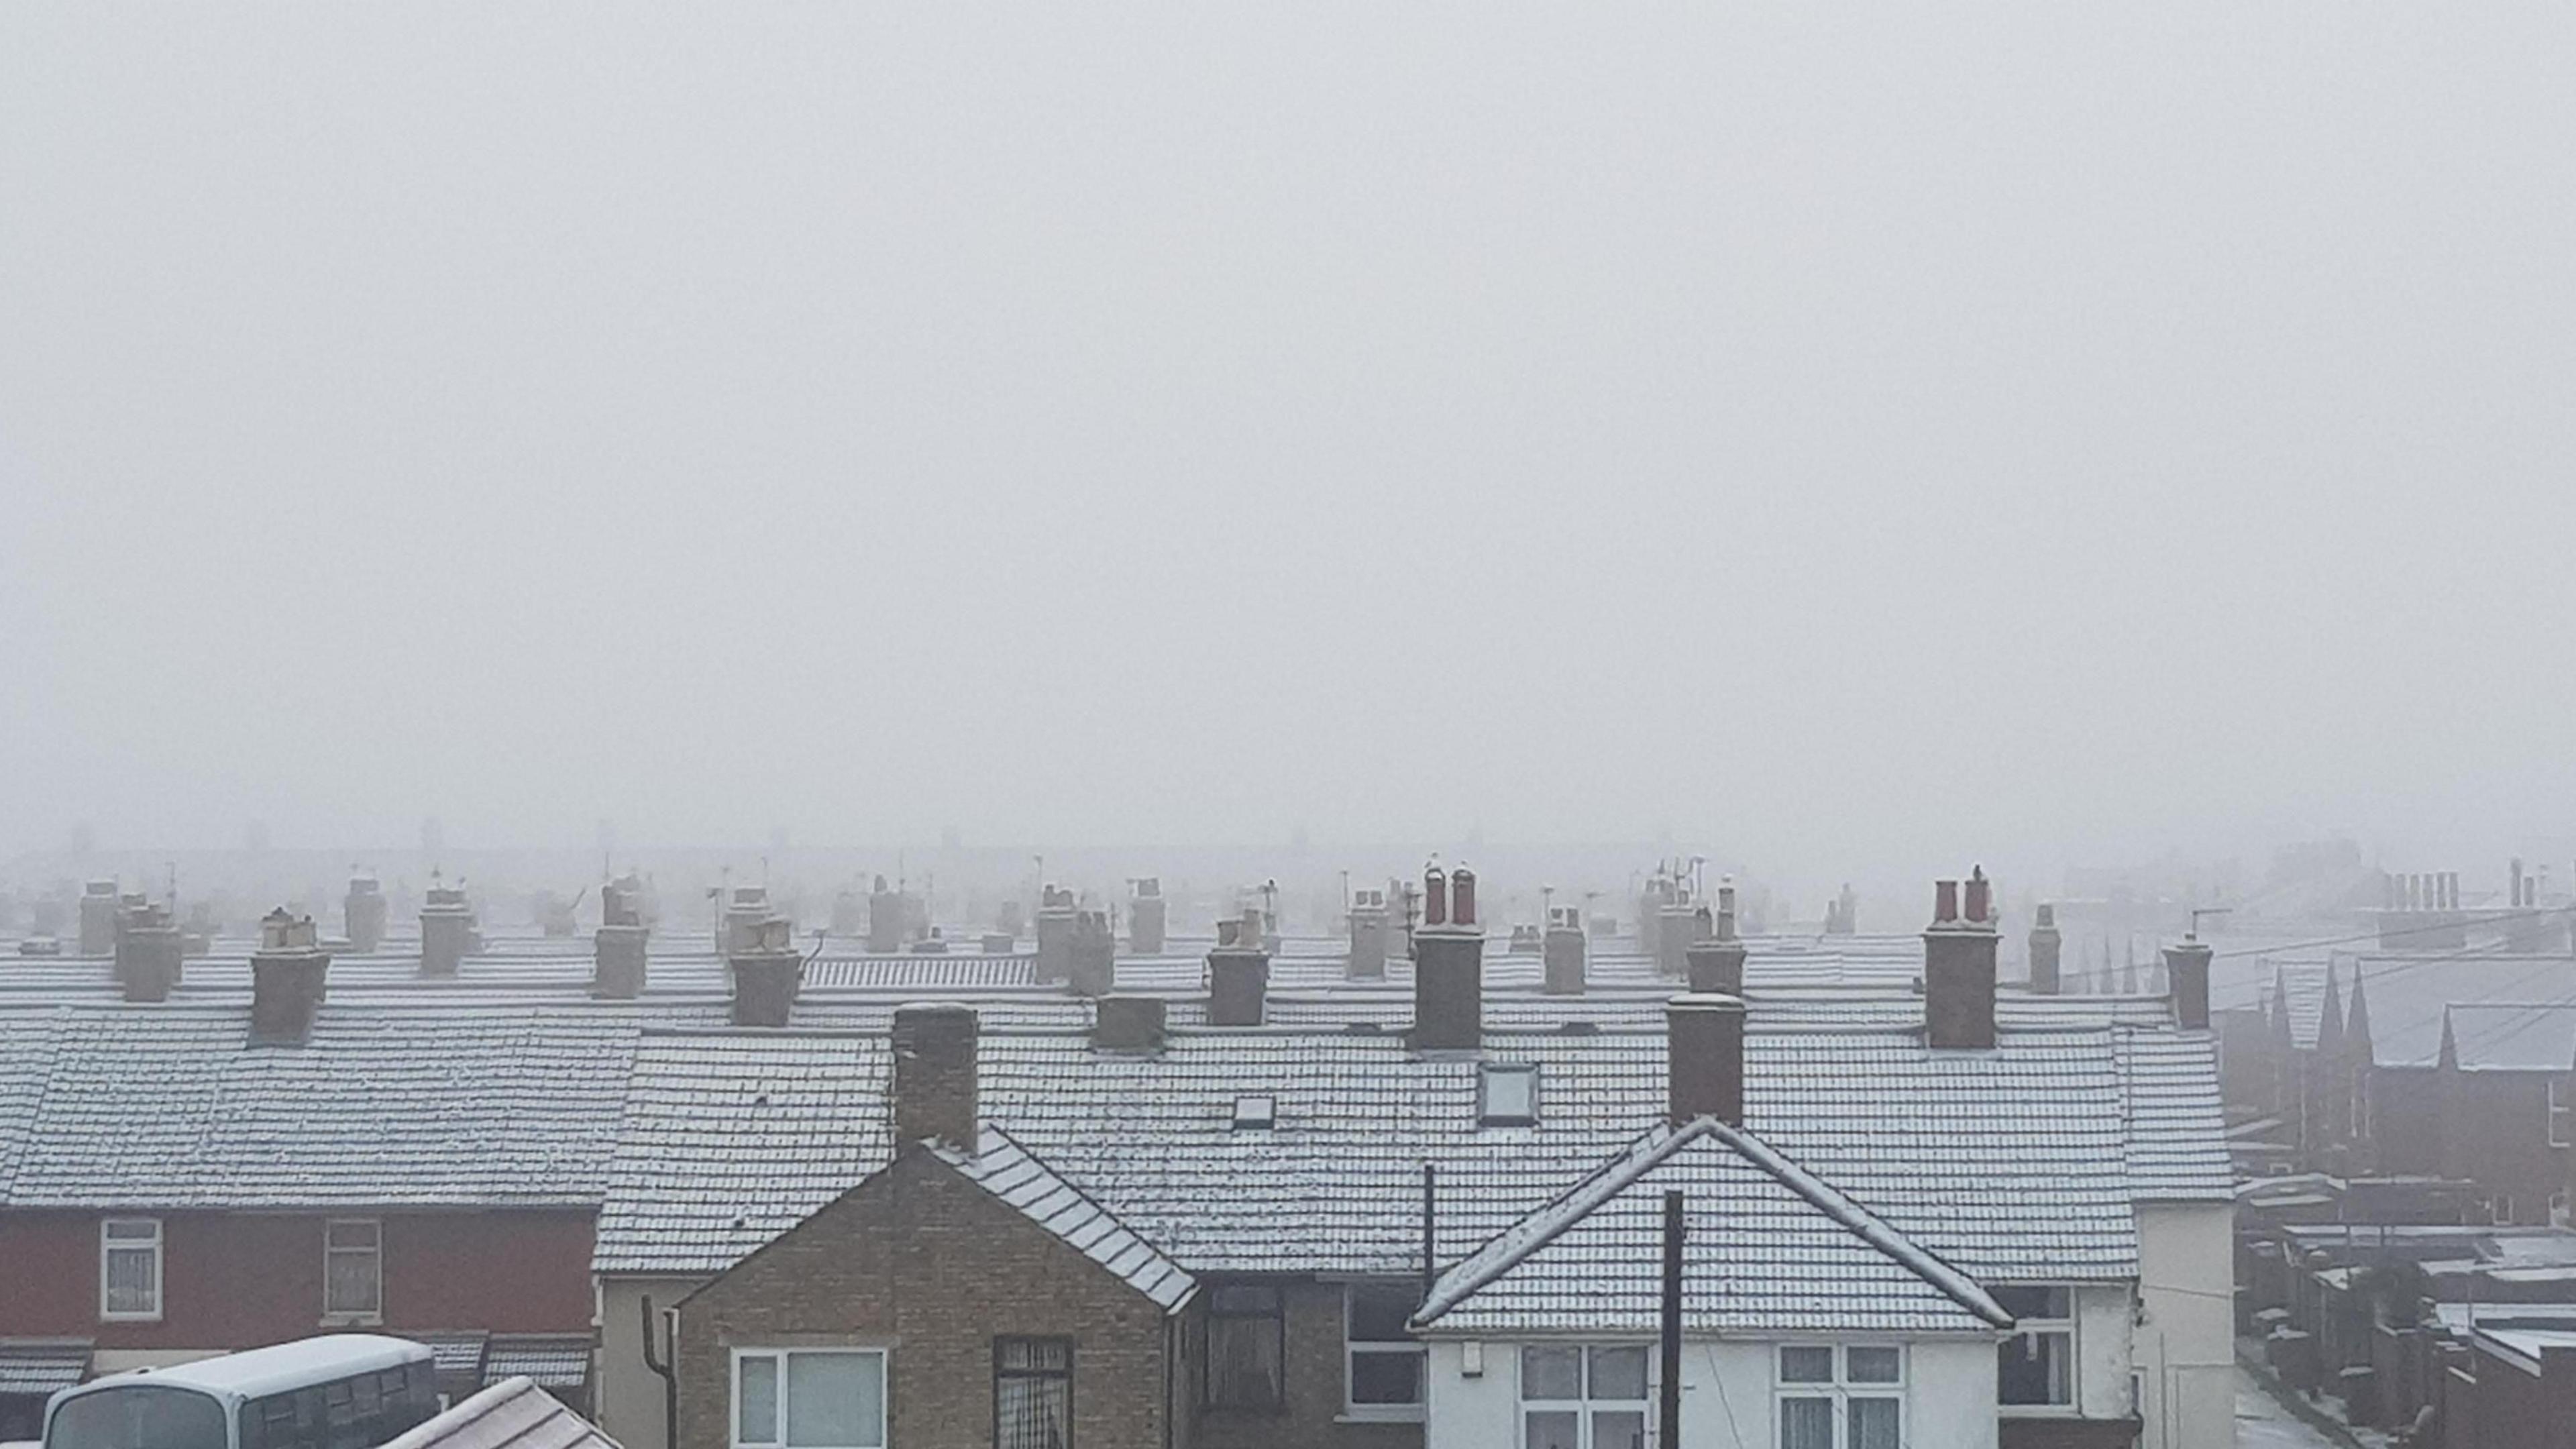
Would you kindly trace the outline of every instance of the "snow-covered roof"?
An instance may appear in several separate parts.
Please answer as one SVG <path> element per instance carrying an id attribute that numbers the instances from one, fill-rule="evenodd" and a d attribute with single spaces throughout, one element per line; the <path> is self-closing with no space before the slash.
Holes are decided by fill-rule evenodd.
<path id="1" fill-rule="evenodd" d="M 11 1207 L 293 1208 L 343 1206 L 589 1206 L 600 1197 L 634 1038 L 632 1028 L 562 1007 L 364 1012 L 326 1009 L 304 1047 L 248 1046 L 246 1009 L 164 1005 L 79 1007 L 51 1013 L 52 1059 L 2 1189 Z"/>
<path id="2" fill-rule="evenodd" d="M 2447 1007 L 2449 1039 L 2455 1064 L 2464 1071 L 2576 1073 L 2576 1002 L 2534 1003 L 2460 1003 Z"/>
<path id="3" fill-rule="evenodd" d="M 2125 1030 L 2115 1033 L 2126 1118 L 2130 1193 L 2139 1201 L 2231 1201 L 2235 1192 L 2213 1039 L 2210 1033 Z"/>
<path id="4" fill-rule="evenodd" d="M 1834 1334 L 1984 1332 L 2010 1325 L 2011 1319 L 1978 1284 L 1761 1140 L 1707 1117 L 1677 1129 L 1660 1123 L 1593 1174 L 1495 1236 L 1438 1278 L 1416 1318 L 1417 1327 L 1439 1334 L 1575 1333 L 1613 1335 L 1652 1334 L 1659 1324 L 1664 1194 L 1678 1189 L 1684 1201 L 1683 1330 L 1693 1334 Z"/>
<path id="5" fill-rule="evenodd" d="M 617 1443 L 527 1377 L 512 1377 L 499 1381 L 389 1442 L 385 1449 L 618 1449 Z"/>
<path id="6" fill-rule="evenodd" d="M 0 1395 L 23 1395 L 42 1396 L 78 1384 L 88 1377 L 94 1352 L 91 1340 L 21 1340 L 0 1340 Z"/>
<path id="7" fill-rule="evenodd" d="M 975 1152 L 967 1153 L 941 1145 L 930 1149 L 963 1177 L 1096 1262 L 1168 1313 L 1187 1304 L 1197 1287 L 1195 1279 L 994 1124 L 982 1125 Z"/>
<path id="8" fill-rule="evenodd" d="M 496 1334 L 489 1337 L 483 1359 L 483 1380 L 487 1385 L 512 1378 L 525 1378 L 544 1388 L 577 1390 L 589 1381 L 594 1342 L 588 1337 L 575 1335 Z"/>

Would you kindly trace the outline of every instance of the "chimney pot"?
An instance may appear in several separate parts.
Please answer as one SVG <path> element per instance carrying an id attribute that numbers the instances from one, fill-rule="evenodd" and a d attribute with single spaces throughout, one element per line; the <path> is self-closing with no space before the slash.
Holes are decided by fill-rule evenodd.
<path id="1" fill-rule="evenodd" d="M 1450 877 L 1452 924 L 1462 928 L 1471 928 L 1477 926 L 1476 907 L 1476 878 L 1473 872 L 1462 865 Z"/>
<path id="2" fill-rule="evenodd" d="M 1991 918 L 1991 887 L 1980 866 L 1972 869 L 1972 874 L 1966 884 L 1964 914 L 1967 921 L 1973 924 L 1990 922 Z"/>
<path id="3" fill-rule="evenodd" d="M 1435 865 L 1426 868 L 1424 883 L 1424 915 L 1423 924 L 1427 927 L 1440 927 L 1449 924 L 1449 894 L 1444 873 Z"/>
<path id="4" fill-rule="evenodd" d="M 1952 923 L 1958 920 L 1958 881 L 1945 879 L 1936 881 L 1936 907 L 1934 921 L 1935 925 Z"/>
<path id="5" fill-rule="evenodd" d="M 1682 1126 L 1701 1117 L 1713 1117 L 1733 1127 L 1743 1125 L 1745 1068 L 1744 1057 L 1746 1010 L 1743 1001 L 1731 995 L 1694 992 L 1672 998 L 1667 1004 L 1668 1046 L 1668 1117 L 1673 1126 Z"/>
<path id="6" fill-rule="evenodd" d="M 971 1007 L 946 1003 L 914 1003 L 896 1008 L 889 1037 L 893 1060 L 891 1103 L 897 1151 L 925 1140 L 970 1153 L 975 1150 L 980 1122 L 978 1071 L 978 1019 Z"/>

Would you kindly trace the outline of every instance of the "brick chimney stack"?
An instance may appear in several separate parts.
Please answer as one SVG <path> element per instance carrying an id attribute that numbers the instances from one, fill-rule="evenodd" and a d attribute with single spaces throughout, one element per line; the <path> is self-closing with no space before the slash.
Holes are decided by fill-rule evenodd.
<path id="1" fill-rule="evenodd" d="M 378 879 L 373 874 L 353 874 L 348 883 L 344 900 L 344 925 L 351 949 L 358 954 L 370 954 L 379 949 L 385 936 L 388 920 L 388 904 Z"/>
<path id="2" fill-rule="evenodd" d="M 1264 1024 L 1269 957 L 1264 948 L 1259 909 L 1247 908 L 1239 919 L 1218 922 L 1218 941 L 1207 957 L 1210 988 L 1207 1015 L 1209 1025 L 1235 1027 Z"/>
<path id="3" fill-rule="evenodd" d="M 900 1005 L 894 1012 L 890 1038 L 893 1059 L 891 1105 L 897 1151 L 926 1140 L 971 1153 L 975 1149 L 980 1121 L 978 1074 L 978 1019 L 971 1007 L 947 1002 Z"/>
<path id="4" fill-rule="evenodd" d="M 801 985 L 802 960 L 793 942 L 793 923 L 782 917 L 771 917 L 749 930 L 736 926 L 728 950 L 728 964 L 732 980 L 732 1019 L 735 1025 L 776 1028 L 786 1026 Z"/>
<path id="5" fill-rule="evenodd" d="M 1677 1128 L 1706 1115 L 1735 1127 L 1743 1124 L 1745 1067 L 1744 1060 L 1746 1008 L 1741 1000 L 1731 995 L 1694 992 L 1672 998 L 1667 1004 L 1668 1046 L 1668 1117 Z"/>
<path id="6" fill-rule="evenodd" d="M 1677 897 L 1661 906 L 1655 935 L 1656 945 L 1655 955 L 1659 974 L 1673 979 L 1686 979 L 1689 948 L 1705 935 L 1713 934 L 1713 922 L 1685 900 Z"/>
<path id="7" fill-rule="evenodd" d="M 2210 970 L 2213 954 L 2212 947 L 2187 934 L 2184 941 L 2163 951 L 2176 1025 L 2185 1030 L 2206 1030 L 2210 1025 Z"/>
<path id="8" fill-rule="evenodd" d="M 867 949 L 870 954 L 889 955 L 901 952 L 907 927 L 904 895 L 892 889 L 884 876 L 880 874 L 873 877 L 868 903 Z"/>
<path id="9" fill-rule="evenodd" d="M 1995 987 L 1998 938 L 1991 912 L 1991 886 L 1978 867 L 1966 883 L 1964 907 L 1958 881 L 1937 881 L 1935 919 L 1924 933 L 1927 1041 L 1935 1049 L 1991 1049 L 1996 1043 Z"/>
<path id="10" fill-rule="evenodd" d="M 1586 986 L 1588 942 L 1583 929 L 1580 907 L 1550 907 L 1542 944 L 1544 993 L 1551 995 L 1582 995 Z"/>
<path id="11" fill-rule="evenodd" d="M 120 904 L 116 880 L 88 880 L 79 901 L 78 918 L 78 953 L 85 957 L 107 957 L 113 954 Z"/>
<path id="12" fill-rule="evenodd" d="M 307 1039 L 319 1006 L 326 999 L 329 956 L 320 949 L 317 929 L 309 917 L 296 917 L 281 907 L 270 912 L 261 922 L 261 946 L 252 958 L 253 995 L 250 1040 L 257 1045 L 298 1045 Z"/>
<path id="13" fill-rule="evenodd" d="M 1157 955 L 1165 949 L 1169 905 L 1161 890 L 1158 878 L 1141 878 L 1134 883 L 1129 904 L 1129 948 L 1132 955 Z"/>
<path id="14" fill-rule="evenodd" d="M 181 978 L 182 963 L 181 934 L 167 907 L 146 903 L 128 907 L 122 912 L 114 946 L 116 975 L 127 1001 L 156 1002 L 165 1000 Z"/>
<path id="15" fill-rule="evenodd" d="M 602 922 L 594 938 L 595 971 L 592 989 L 594 996 L 610 999 L 636 999 L 647 988 L 648 932 L 638 903 L 624 884 L 612 880 L 601 887 Z"/>
<path id="16" fill-rule="evenodd" d="M 1476 914 L 1475 876 L 1465 866 L 1445 876 L 1436 865 L 1425 870 L 1425 926 L 1415 934 L 1414 1024 L 1411 1043 L 1418 1050 L 1475 1050 L 1481 1048 L 1481 962 L 1485 936 Z"/>
<path id="17" fill-rule="evenodd" d="M 419 914 L 422 939 L 421 971 L 424 976 L 449 977 L 457 976 L 463 958 L 473 948 L 476 922 L 463 888 L 440 885 L 435 874 Z"/>
<path id="18" fill-rule="evenodd" d="M 2042 903 L 2037 906 L 2036 919 L 2029 935 L 2029 988 L 2034 994 L 2057 995 L 2061 989 L 2062 936 L 2055 922 L 2053 903 Z"/>
<path id="19" fill-rule="evenodd" d="M 1079 910 L 1076 914 L 1068 947 L 1068 987 L 1075 994 L 1093 997 L 1106 997 L 1113 991 L 1115 983 L 1115 942 L 1105 911 Z"/>
<path id="20" fill-rule="evenodd" d="M 1691 994 L 1743 995 L 1745 987 L 1745 966 L 1748 950 L 1737 934 L 1736 889 L 1731 882 L 1720 884 L 1718 906 L 1705 938 L 1693 941 L 1685 953 Z"/>
<path id="21" fill-rule="evenodd" d="M 1151 1051 L 1161 1047 L 1166 1033 L 1166 1004 L 1161 998 L 1140 996 L 1109 996 L 1098 1001 L 1094 1022 L 1093 1044 L 1096 1049 L 1111 1051 Z"/>
<path id="22" fill-rule="evenodd" d="M 1075 895 L 1071 890 L 1049 885 L 1043 887 L 1036 917 L 1036 954 L 1032 979 L 1041 984 L 1063 983 L 1069 979 L 1072 962 L 1072 943 L 1077 911 Z"/>
<path id="23" fill-rule="evenodd" d="M 1388 955 L 1389 914 L 1386 891 L 1375 889 L 1362 889 L 1355 892 L 1348 913 L 1349 950 L 1346 960 L 1346 977 L 1350 979 L 1379 980 L 1385 978 Z"/>

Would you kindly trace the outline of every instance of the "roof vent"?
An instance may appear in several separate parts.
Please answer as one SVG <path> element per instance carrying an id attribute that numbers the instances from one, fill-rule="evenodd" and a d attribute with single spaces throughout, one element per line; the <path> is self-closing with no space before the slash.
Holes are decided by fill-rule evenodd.
<path id="1" fill-rule="evenodd" d="M 1276 1102 L 1274 1097 L 1264 1094 L 1238 1096 L 1235 1100 L 1232 1121 L 1233 1130 L 1270 1130 L 1276 1126 Z"/>

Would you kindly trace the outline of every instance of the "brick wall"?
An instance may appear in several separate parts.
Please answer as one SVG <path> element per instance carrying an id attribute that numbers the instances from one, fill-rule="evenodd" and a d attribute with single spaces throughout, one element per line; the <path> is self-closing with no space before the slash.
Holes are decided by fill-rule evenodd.
<path id="1" fill-rule="evenodd" d="M 731 1352 L 736 1347 L 853 1345 L 888 1349 L 890 1442 L 906 1449 L 989 1449 L 993 1441 L 993 1340 L 996 1335 L 1062 1336 L 1074 1340 L 1074 1441 L 1082 1446 L 1161 1446 L 1167 1414 L 1167 1320 L 1162 1310 L 1094 1262 L 921 1151 L 906 1151 L 896 1162 L 690 1296 L 680 1305 L 680 1442 L 684 1449 L 721 1449 L 729 1443 Z"/>
<path id="2" fill-rule="evenodd" d="M 2508 1194 L 2514 1199 L 2514 1221 L 2545 1225 L 2549 1220 L 2549 1197 L 2562 1190 L 2567 1179 L 2566 1151 L 2548 1146 L 2548 1074 L 2512 1072 L 2463 1072 L 2447 1071 L 2442 1165 L 2447 1174 L 2472 1180 L 2488 1195 Z"/>
<path id="3" fill-rule="evenodd" d="M 1312 1446 L 1346 1446 L 1350 1449 L 1421 1449 L 1425 1436 L 1422 1423 L 1340 1422 L 1346 1401 L 1343 1284 L 1293 1281 L 1283 1286 L 1285 1314 L 1284 1411 L 1266 1414 L 1203 1409 L 1202 1431 L 1195 1443 L 1214 1449 L 1308 1449 Z"/>
<path id="4" fill-rule="evenodd" d="M 382 1224 L 383 1326 L 394 1333 L 474 1328 L 506 1332 L 587 1333 L 594 1317 L 590 1273 L 594 1218 L 586 1211 L 298 1214 L 163 1213 L 163 1315 L 157 1323 L 100 1321 L 100 1213 L 25 1211 L 0 1215 L 0 1263 L 9 1265 L 7 1290 L 0 1293 L 0 1337 L 87 1336 L 106 1349 L 238 1349 L 307 1336 L 323 1330 L 324 1225 L 329 1216 L 374 1217 Z"/>

